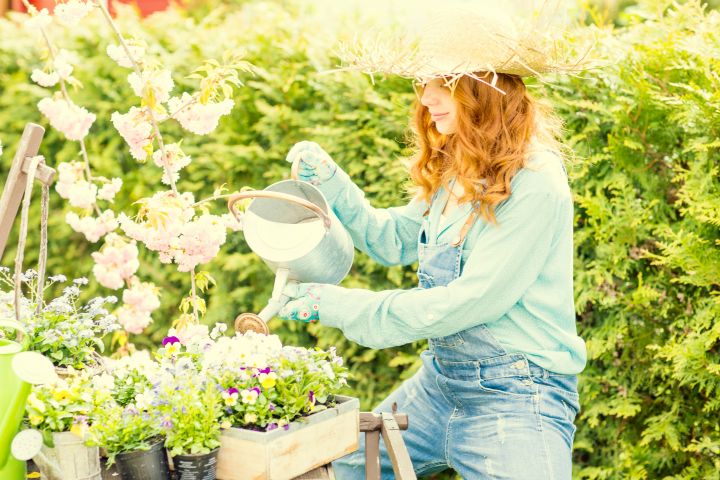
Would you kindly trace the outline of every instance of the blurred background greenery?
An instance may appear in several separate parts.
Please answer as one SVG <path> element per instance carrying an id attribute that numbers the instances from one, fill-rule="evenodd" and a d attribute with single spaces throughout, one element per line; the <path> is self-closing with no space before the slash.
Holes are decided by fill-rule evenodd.
<path id="1" fill-rule="evenodd" d="M 720 18 L 717 0 L 706 2 L 639 1 L 585 2 L 573 6 L 573 13 L 598 35 L 593 54 L 600 66 L 579 76 L 550 78 L 545 83 L 529 82 L 535 95 L 553 104 L 565 123 L 565 141 L 578 155 L 571 167 L 571 185 L 575 195 L 576 299 L 579 331 L 588 344 L 589 365 L 580 377 L 582 411 L 577 421 L 574 466 L 575 478 L 690 479 L 720 478 L 720 258 L 720 75 Z M 409 82 L 396 78 L 375 78 L 349 73 L 318 73 L 338 65 L 332 48 L 358 26 L 371 25 L 378 13 L 367 3 L 316 2 L 239 0 L 232 2 L 198 1 L 141 19 L 130 9 L 119 9 L 118 23 L 125 34 L 146 40 L 152 53 L 174 72 L 175 92 L 196 88 L 186 76 L 206 58 L 219 58 L 225 50 L 242 50 L 256 70 L 235 93 L 236 108 L 209 137 L 184 135 L 176 125 L 164 125 L 164 135 L 173 141 L 184 137 L 183 148 L 194 160 L 181 176 L 178 188 L 204 198 L 219 186 L 260 188 L 290 175 L 284 156 L 295 142 L 308 139 L 321 143 L 378 207 L 405 203 L 407 175 L 402 160 L 410 154 L 406 140 L 409 110 L 415 98 Z M 160 183 L 160 169 L 135 162 L 109 120 L 113 110 L 125 111 L 137 101 L 125 79 L 128 73 L 103 54 L 112 37 L 98 17 L 85 20 L 81 29 L 50 31 L 53 41 L 80 57 L 75 74 L 85 87 L 71 92 L 75 101 L 98 115 L 87 141 L 91 165 L 99 175 L 123 177 L 125 184 L 115 203 L 115 211 L 135 212 L 133 202 L 154 192 Z M 34 121 L 48 128 L 41 150 L 50 165 L 79 158 L 79 147 L 48 127 L 35 106 L 49 92 L 29 81 L 30 72 L 41 65 L 42 42 L 21 27 L 21 18 L 12 13 L 0 22 L 0 137 L 6 149 L 0 160 L 5 177 L 25 123 Z M 418 367 L 417 354 L 425 348 L 424 342 L 386 350 L 369 350 L 347 340 L 335 329 L 273 320 L 271 327 L 286 343 L 325 348 L 335 345 L 354 373 L 351 390 L 368 410 Z M 231 322 L 239 312 L 258 312 L 270 298 L 272 272 L 247 248 L 241 233 L 231 234 L 219 257 L 205 267 L 219 282 L 209 290 L 206 323 Z M 163 302 L 150 328 L 130 339 L 142 349 L 158 344 L 177 314 L 178 301 L 189 291 L 189 276 L 159 262 L 153 252 L 142 251 L 141 277 L 160 286 Z M 52 193 L 49 273 L 91 277 L 91 253 L 98 248 L 64 224 L 65 202 Z M 379 290 L 414 286 L 416 266 L 384 268 L 358 253 L 353 269 L 342 285 Z M 32 231 L 25 264 L 36 262 L 38 239 Z M 2 263 L 11 267 L 17 235 L 17 224 Z M 111 294 L 91 281 L 89 294 Z M 40 218 L 36 204 L 31 219 Z"/>

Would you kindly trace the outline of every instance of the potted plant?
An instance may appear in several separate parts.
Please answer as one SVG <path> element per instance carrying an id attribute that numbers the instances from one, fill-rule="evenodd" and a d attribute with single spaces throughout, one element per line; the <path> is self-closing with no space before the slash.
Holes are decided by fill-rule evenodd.
<path id="1" fill-rule="evenodd" d="M 214 379 L 219 386 L 223 407 L 221 446 L 218 457 L 218 477 L 231 478 L 240 471 L 249 478 L 274 478 L 296 476 L 335 459 L 358 448 L 359 416 L 359 403 L 357 399 L 337 395 L 347 382 L 348 370 L 332 348 L 328 351 L 283 346 L 277 336 L 248 332 L 230 337 L 220 336 L 216 333 L 206 337 L 196 336 L 190 341 L 172 348 L 181 359 L 186 354 L 199 370 L 201 377 Z M 328 439 L 319 449 L 318 444 L 323 438 Z"/>
<path id="2" fill-rule="evenodd" d="M 98 409 L 90 430 L 90 440 L 91 444 L 104 448 L 108 458 L 107 465 L 109 467 L 116 463 L 123 480 L 167 480 L 169 476 L 169 469 L 166 451 L 164 446 L 163 429 L 160 418 L 150 405 L 140 405 L 133 403 L 123 406 L 111 400 Z"/>
<path id="3" fill-rule="evenodd" d="M 108 334 L 121 328 L 114 315 L 110 314 L 105 306 L 116 303 L 116 297 L 95 297 L 86 302 L 80 302 L 81 287 L 87 284 L 87 280 L 83 278 L 76 279 L 63 288 L 61 295 L 47 302 L 36 296 L 38 276 L 34 270 L 29 270 L 20 276 L 29 296 L 21 298 L 21 322 L 29 342 L 27 349 L 38 352 L 48 357 L 63 375 L 72 369 L 98 368 L 101 361 L 100 353 L 104 350 L 103 338 Z M 14 307 L 14 281 L 8 268 L 0 267 L 0 318 L 15 318 Z M 56 283 L 67 283 L 65 275 L 50 276 L 45 286 L 45 291 Z"/>
<path id="4" fill-rule="evenodd" d="M 103 404 L 109 397 L 108 381 L 113 382 L 108 376 L 92 376 L 84 371 L 76 371 L 71 368 L 66 376 L 53 383 L 35 386 L 28 398 L 26 407 L 27 421 L 29 425 L 42 433 L 44 442 L 42 449 L 46 462 L 38 465 L 43 476 L 48 480 L 61 480 L 55 476 L 60 475 L 64 478 L 79 478 L 99 480 L 101 475 L 98 447 L 86 445 L 88 427 L 93 420 L 98 405 Z"/>
<path id="5" fill-rule="evenodd" d="M 219 387 L 213 378 L 201 375 L 196 363 L 179 351 L 180 343 L 178 337 L 167 337 L 164 342 L 164 346 L 159 352 L 163 357 L 161 361 L 161 369 L 164 373 L 154 386 L 157 409 L 166 435 L 165 445 L 172 459 L 174 468 L 178 477 L 184 480 L 210 480 L 216 478 L 217 457 L 220 444 L 220 423 L 223 412 L 221 395 Z"/>

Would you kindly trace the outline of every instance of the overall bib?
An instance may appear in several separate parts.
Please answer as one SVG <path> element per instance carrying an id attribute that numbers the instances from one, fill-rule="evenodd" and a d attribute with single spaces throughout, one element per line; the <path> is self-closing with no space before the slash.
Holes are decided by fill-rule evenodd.
<path id="1" fill-rule="evenodd" d="M 429 348 L 421 354 L 422 366 L 414 376 L 406 381 L 377 407 L 374 412 L 391 412 L 393 403 L 397 403 L 398 412 L 409 414 L 409 429 L 402 434 L 418 478 L 451 467 L 465 479 L 562 480 L 571 479 L 571 452 L 575 428 L 573 421 L 579 409 L 576 375 L 555 374 L 533 363 L 523 353 L 509 353 L 496 341 L 486 326 L 482 324 L 448 336 L 429 339 Z M 460 276 L 462 269 L 462 248 L 467 234 L 476 219 L 476 214 L 472 212 L 453 243 L 432 245 L 427 242 L 427 216 L 419 232 L 419 288 L 443 287 Z M 364 434 L 361 434 L 361 450 L 334 462 L 336 477 L 340 480 L 364 479 Z M 394 479 L 393 470 L 384 445 L 381 440 L 382 479 Z"/>

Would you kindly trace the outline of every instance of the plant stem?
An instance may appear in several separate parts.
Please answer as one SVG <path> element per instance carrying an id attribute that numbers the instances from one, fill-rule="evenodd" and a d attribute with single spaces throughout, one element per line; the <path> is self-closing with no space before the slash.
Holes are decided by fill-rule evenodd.
<path id="1" fill-rule="evenodd" d="M 85 144 L 83 138 L 78 141 L 80 143 L 81 151 L 84 163 L 84 168 L 88 183 L 92 183 L 92 175 L 88 156 Z M 54 65 L 56 59 L 53 45 L 43 27 L 40 30 L 48 48 L 51 59 Z M 67 103 L 71 108 L 75 108 L 67 90 L 64 79 L 59 75 L 59 81 L 63 97 Z M 96 202 L 93 202 L 93 208 L 97 215 L 102 214 Z"/>
<path id="2" fill-rule="evenodd" d="M 195 321 L 195 323 L 199 323 L 199 317 L 196 303 L 197 299 L 196 290 L 195 268 L 193 268 L 190 273 L 191 273 L 191 290 L 193 310 L 193 314 Z"/>
<path id="3" fill-rule="evenodd" d="M 202 204 L 221 199 L 228 198 L 234 194 L 222 194 L 224 195 L 219 195 L 206 198 L 199 201 L 195 203 L 190 206 L 192 208 L 196 207 Z"/>
<path id="4" fill-rule="evenodd" d="M 131 54 L 129 47 L 121 33 L 114 22 L 102 0 L 98 0 L 97 5 L 101 10 L 104 17 L 117 37 L 133 67 L 138 78 L 142 81 L 142 72 L 139 65 Z M 160 132 L 157 120 L 151 107 L 147 106 L 145 108 L 150 118 L 153 128 L 155 137 L 157 140 L 161 150 L 162 162 L 173 192 L 177 194 L 177 188 L 167 161 L 164 141 Z"/>

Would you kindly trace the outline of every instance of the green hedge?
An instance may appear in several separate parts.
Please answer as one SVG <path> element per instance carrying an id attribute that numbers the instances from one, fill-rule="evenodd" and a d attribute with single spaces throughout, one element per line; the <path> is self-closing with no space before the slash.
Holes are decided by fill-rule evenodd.
<path id="1" fill-rule="evenodd" d="M 554 102 L 565 123 L 567 142 L 579 156 L 571 172 L 576 202 L 576 302 L 579 328 L 589 347 L 590 363 L 581 377 L 581 412 L 575 446 L 576 478 L 719 478 L 720 336 L 720 185 L 718 181 L 720 113 L 720 20 L 716 12 L 706 13 L 694 1 L 667 9 L 656 1 L 630 7 L 621 13 L 622 27 L 602 37 L 595 54 L 605 60 L 602 67 L 580 76 L 533 87 Z M 405 139 L 408 111 L 414 96 L 408 83 L 391 77 L 372 84 L 366 76 L 316 73 L 335 64 L 327 49 L 330 37 L 317 18 L 294 4 L 242 2 L 234 6 L 160 14 L 141 22 L 128 13 L 120 17 L 122 31 L 144 37 L 174 71 L 177 88 L 195 86 L 184 77 L 206 57 L 219 58 L 225 48 L 243 48 L 258 70 L 234 96 L 238 106 L 211 137 L 187 136 L 183 145 L 194 160 L 177 186 L 202 197 L 224 183 L 234 190 L 246 185 L 258 188 L 288 176 L 284 155 L 297 140 L 310 139 L 320 142 L 378 206 L 396 205 L 408 200 L 403 187 L 407 179 L 401 159 L 407 154 Z M 112 110 L 125 111 L 135 100 L 124 78 L 128 74 L 101 53 L 110 40 L 102 23 L 92 20 L 76 31 L 50 33 L 59 43 L 87 58 L 76 73 L 86 88 L 71 94 L 99 116 L 87 140 L 93 168 L 107 176 L 121 175 L 126 182 L 116 206 L 132 212 L 132 202 L 149 194 L 159 183 L 160 171 L 152 165 L 137 165 L 108 121 Z M 344 339 L 338 330 L 273 321 L 271 328 L 290 344 L 336 346 L 356 375 L 352 387 L 368 409 L 414 371 L 423 342 L 395 349 L 368 350 Z M 0 159 L 6 172 L 25 122 L 43 122 L 34 104 L 47 93 L 29 81 L 29 72 L 38 65 L 38 42 L 8 20 L 0 20 L 0 135 L 7 150 Z M 246 247 L 241 234 L 234 234 L 208 269 L 219 281 L 209 292 L 207 322 L 231 321 L 238 312 L 260 310 L 270 295 L 272 274 Z M 52 195 L 50 272 L 90 276 L 90 253 L 97 248 L 63 224 L 64 201 Z M 176 314 L 177 303 L 189 288 L 189 278 L 158 262 L 154 254 L 142 252 L 142 274 L 163 288 L 163 306 L 145 335 L 132 338 L 139 345 L 158 343 Z M 414 285 L 413 268 L 383 268 L 359 254 L 345 285 L 376 290 Z M 42 150 L 52 165 L 75 158 L 79 148 L 48 129 Z M 164 129 L 169 138 L 180 138 L 181 132 L 174 125 Z M 11 265 L 12 244 L 2 263 Z M 29 264 L 36 256 L 32 245 L 27 254 Z"/>

